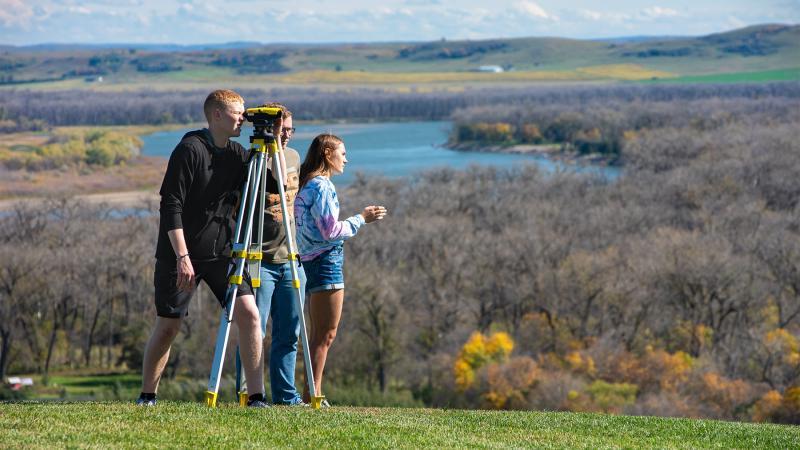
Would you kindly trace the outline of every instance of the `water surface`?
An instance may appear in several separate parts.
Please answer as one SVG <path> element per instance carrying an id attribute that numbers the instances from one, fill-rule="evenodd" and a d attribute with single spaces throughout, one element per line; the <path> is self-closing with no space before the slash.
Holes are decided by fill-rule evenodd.
<path id="1" fill-rule="evenodd" d="M 348 123 L 328 123 L 296 124 L 297 131 L 288 146 L 297 150 L 303 159 L 313 137 L 324 132 L 331 132 L 341 137 L 346 145 L 348 162 L 345 173 L 333 179 L 338 186 L 352 182 L 355 172 L 361 172 L 368 175 L 383 175 L 391 177 L 411 176 L 421 171 L 443 167 L 463 170 L 471 165 L 511 167 L 523 164 L 534 164 L 547 171 L 560 169 L 575 170 L 598 170 L 612 177 L 616 176 L 618 169 L 602 167 L 583 168 L 552 161 L 542 156 L 483 152 L 454 151 L 444 147 L 452 122 L 440 121 L 422 122 Z M 159 132 L 144 136 L 143 155 L 168 157 L 183 135 L 192 129 Z M 252 128 L 245 128 L 237 140 L 248 149 Z"/>

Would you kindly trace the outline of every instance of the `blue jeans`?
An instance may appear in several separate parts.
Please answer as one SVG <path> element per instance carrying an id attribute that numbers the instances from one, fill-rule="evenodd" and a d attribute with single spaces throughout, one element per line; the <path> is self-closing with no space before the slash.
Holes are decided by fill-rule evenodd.
<path id="1" fill-rule="evenodd" d="M 298 339 L 300 327 L 300 312 L 297 308 L 292 280 L 290 263 L 280 264 L 261 263 L 261 286 L 257 289 L 256 301 L 259 311 L 263 336 L 266 336 L 268 313 L 272 318 L 272 340 L 269 358 L 269 369 L 272 401 L 276 404 L 294 404 L 302 401 L 295 385 L 295 371 Z M 301 301 L 304 301 L 305 275 L 302 267 L 298 267 Z"/>

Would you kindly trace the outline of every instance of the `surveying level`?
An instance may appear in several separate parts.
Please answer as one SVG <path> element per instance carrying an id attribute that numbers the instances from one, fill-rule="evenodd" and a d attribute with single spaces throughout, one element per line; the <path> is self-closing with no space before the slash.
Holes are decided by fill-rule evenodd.
<path id="1" fill-rule="evenodd" d="M 274 107 L 257 107 L 253 108 L 247 108 L 244 113 L 244 118 L 248 121 L 253 123 L 256 129 L 269 127 L 271 129 L 276 120 L 282 118 L 282 112 L 280 108 Z M 258 132 L 254 132 L 254 138 Z M 253 138 L 251 138 L 251 143 L 253 142 Z M 265 134 L 270 132 L 264 132 Z"/>
<path id="2" fill-rule="evenodd" d="M 206 402 L 209 407 L 216 407 L 220 380 L 238 288 L 242 281 L 246 260 L 251 278 L 254 295 L 260 286 L 260 266 L 262 258 L 263 227 L 266 192 L 266 154 L 268 150 L 272 166 L 272 171 L 276 177 L 282 211 L 284 230 L 288 247 L 295 301 L 299 312 L 304 360 L 313 408 L 319 409 L 324 396 L 318 396 L 315 387 L 298 274 L 299 258 L 294 241 L 287 208 L 283 176 L 285 162 L 280 154 L 281 150 L 280 141 L 272 133 L 273 124 L 282 116 L 281 108 L 260 107 L 246 109 L 244 117 L 254 123 L 254 133 L 250 138 L 251 146 L 251 156 L 247 166 L 247 176 L 242 189 L 241 202 L 236 224 L 231 264 L 232 271 L 225 299 L 225 307 L 221 316 L 212 369 L 206 394 Z M 239 404 L 245 407 L 248 395 L 242 388 L 241 379 L 237 374 L 237 389 L 239 396 Z M 258 217 L 258 230 L 255 243 L 252 238 L 253 218 Z M 241 365 L 237 351 L 237 366 Z"/>

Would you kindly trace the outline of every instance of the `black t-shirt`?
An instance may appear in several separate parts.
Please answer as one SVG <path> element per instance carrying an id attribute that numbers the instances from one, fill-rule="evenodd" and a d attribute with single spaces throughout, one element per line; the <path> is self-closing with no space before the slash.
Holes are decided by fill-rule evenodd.
<path id="1" fill-rule="evenodd" d="M 160 191 L 160 219 L 156 258 L 172 261 L 176 258 L 167 234 L 169 230 L 182 228 L 191 259 L 201 261 L 213 260 L 223 256 L 229 256 L 235 223 L 235 216 L 243 182 L 246 176 L 247 151 L 238 142 L 230 141 L 224 149 L 215 146 L 207 129 L 187 133 L 172 152 Z"/>

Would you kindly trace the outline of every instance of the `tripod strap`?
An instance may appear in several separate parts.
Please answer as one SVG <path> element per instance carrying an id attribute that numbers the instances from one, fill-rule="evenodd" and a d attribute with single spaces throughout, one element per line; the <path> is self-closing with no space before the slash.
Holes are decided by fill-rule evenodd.
<path id="1" fill-rule="evenodd" d="M 299 254 L 295 253 L 289 253 L 288 256 L 289 261 L 293 264 L 299 264 L 300 260 L 299 259 Z M 300 280 L 296 277 L 294 277 L 292 281 L 293 281 L 293 287 L 298 290 L 300 289 Z"/>
<path id="2" fill-rule="evenodd" d="M 250 275 L 251 284 L 253 289 L 258 289 L 260 286 L 260 267 L 263 256 L 260 248 L 261 244 L 253 244 L 247 255 L 248 271 Z"/>

